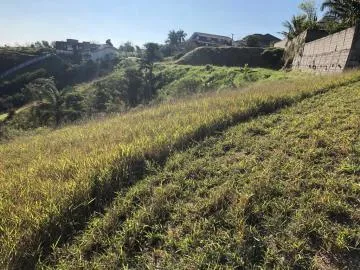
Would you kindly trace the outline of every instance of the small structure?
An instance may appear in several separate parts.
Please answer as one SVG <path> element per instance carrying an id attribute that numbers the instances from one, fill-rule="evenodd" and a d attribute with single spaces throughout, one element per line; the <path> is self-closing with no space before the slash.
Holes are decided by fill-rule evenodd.
<path id="1" fill-rule="evenodd" d="M 192 42 L 199 46 L 231 46 L 232 44 L 232 39 L 229 37 L 218 35 L 204 33 L 196 32 L 189 38 L 188 42 Z"/>
<path id="2" fill-rule="evenodd" d="M 358 25 L 325 37 L 310 42 L 306 42 L 302 47 L 295 55 L 292 65 L 293 69 L 308 70 L 312 70 L 318 72 L 341 72 L 346 69 L 358 67 L 360 66 L 360 26 Z"/>
<path id="3" fill-rule="evenodd" d="M 79 54 L 84 61 L 90 60 L 97 61 L 103 60 L 108 58 L 112 59 L 116 57 L 118 53 L 117 49 L 110 45 L 106 44 L 100 45 L 88 42 L 84 42 L 80 43 L 77 39 L 67 39 L 67 41 L 56 41 L 55 44 L 56 54 L 72 55 Z"/>

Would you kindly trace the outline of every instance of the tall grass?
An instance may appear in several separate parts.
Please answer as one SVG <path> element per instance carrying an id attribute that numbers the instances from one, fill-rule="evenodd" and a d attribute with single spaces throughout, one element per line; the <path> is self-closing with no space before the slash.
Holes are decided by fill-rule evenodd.
<path id="1" fill-rule="evenodd" d="M 271 82 L 250 87 L 247 91 L 233 91 L 209 95 L 198 99 L 174 102 L 108 119 L 93 121 L 82 125 L 66 127 L 58 130 L 29 137 L 19 138 L 9 143 L 0 145 L 0 262 L 2 266 L 13 268 L 34 264 L 41 253 L 47 252 L 52 245 L 63 241 L 83 224 L 94 210 L 100 210 L 114 196 L 116 191 L 135 182 L 142 173 L 146 159 L 163 159 L 170 152 L 194 139 L 198 139 L 239 121 L 261 114 L 267 113 L 328 89 L 360 79 L 360 72 L 322 77 L 311 77 L 311 80 L 301 79 L 290 81 Z"/>
<path id="2" fill-rule="evenodd" d="M 163 167 L 150 166 L 153 173 L 127 190 L 119 194 L 104 215 L 93 218 L 85 231 L 66 247 L 56 249 L 50 261 L 58 269 L 359 269 L 360 265 L 360 216 L 359 206 L 360 138 L 359 123 L 360 82 L 350 86 L 335 89 L 325 94 L 312 97 L 288 108 L 239 124 L 223 133 L 212 136 L 186 150 L 172 154 Z"/>

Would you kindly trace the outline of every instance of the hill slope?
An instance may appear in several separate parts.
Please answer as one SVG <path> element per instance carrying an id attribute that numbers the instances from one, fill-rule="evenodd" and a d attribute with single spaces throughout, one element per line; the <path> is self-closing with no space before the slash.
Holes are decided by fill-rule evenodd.
<path id="1" fill-rule="evenodd" d="M 55 262 L 60 269 L 117 269 L 123 267 L 133 269 L 208 269 L 243 268 L 248 269 L 256 267 L 268 269 L 281 268 L 310 269 L 358 269 L 360 265 L 360 200 L 360 191 L 358 179 L 360 171 L 360 143 L 359 122 L 360 82 L 306 100 L 293 107 L 240 124 L 221 135 L 207 139 L 202 143 L 184 152 L 173 155 L 167 162 L 163 170 L 152 169 L 154 174 L 118 196 L 104 217 L 95 218 L 85 232 L 69 248 L 57 250 Z"/>
<path id="2" fill-rule="evenodd" d="M 200 47 L 186 54 L 177 61 L 176 64 L 195 65 L 207 65 L 207 64 L 219 66 L 231 66 L 229 67 L 238 66 L 236 67 L 248 65 L 250 67 L 258 67 L 267 68 L 280 69 L 282 65 L 282 58 L 283 52 L 281 49 L 271 48 L 268 49 L 252 47 Z"/>
<path id="3" fill-rule="evenodd" d="M 149 173 L 147 165 L 155 162 L 161 164 L 173 151 L 181 149 L 198 140 L 238 123 L 263 114 L 267 114 L 315 95 L 326 92 L 340 85 L 346 85 L 359 80 L 359 72 L 328 76 L 313 76 L 311 80 L 307 78 L 268 82 L 237 91 L 222 92 L 195 99 L 182 100 L 106 119 L 95 120 L 81 125 L 67 127 L 51 132 L 44 132 L 34 136 L 18 138 L 5 144 L 0 144 L 0 215 L 5 218 L 0 219 L 0 266 L 16 268 L 31 267 L 37 263 L 39 256 L 45 256 L 52 251 L 52 247 L 66 243 L 76 233 L 84 227 L 94 213 L 102 212 L 116 195 L 118 191 L 122 192 L 142 179 L 143 175 Z"/>

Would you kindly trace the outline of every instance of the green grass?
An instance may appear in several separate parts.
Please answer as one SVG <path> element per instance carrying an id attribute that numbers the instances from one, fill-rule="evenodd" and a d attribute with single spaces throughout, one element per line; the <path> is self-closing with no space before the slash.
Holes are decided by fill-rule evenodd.
<path id="1" fill-rule="evenodd" d="M 156 63 L 154 71 L 156 78 L 157 95 L 155 98 L 159 101 L 174 99 L 192 94 L 200 94 L 204 93 L 245 87 L 256 82 L 279 80 L 284 80 L 304 77 L 304 74 L 295 72 L 290 73 L 282 71 L 277 71 L 269 69 L 257 68 L 229 67 L 219 67 L 210 65 L 204 66 L 179 65 L 172 63 Z M 79 85 L 76 90 L 88 96 L 96 89 L 97 82 L 122 82 L 124 68 L 120 68 L 111 74 L 93 82 Z M 136 67 L 135 61 L 132 65 L 130 59 L 127 64 Z"/>
<path id="2" fill-rule="evenodd" d="M 160 64 L 156 66 L 155 72 L 160 80 L 161 82 L 159 86 L 158 95 L 158 99 L 169 99 L 181 97 L 191 94 L 202 93 L 212 91 L 218 91 L 245 87 L 252 83 L 266 81 L 287 79 L 296 77 L 302 75 L 299 73 L 288 73 L 281 71 L 277 71 L 269 69 L 257 68 L 227 67 L 219 67 L 210 65 L 204 66 L 191 66 L 171 64 Z"/>
<path id="3" fill-rule="evenodd" d="M 360 82 L 347 87 L 338 88 L 327 93 L 309 98 L 290 108 L 240 124 L 222 134 L 208 139 L 184 152 L 172 155 L 163 168 L 148 163 L 148 170 L 153 174 L 119 195 L 103 216 L 95 217 L 85 231 L 71 244 L 63 248 L 55 249 L 51 263 L 60 269 L 307 269 L 360 269 L 360 189 L 359 185 L 360 151 Z"/>
<path id="4" fill-rule="evenodd" d="M 2 218 L 0 222 L 0 266 L 18 268 L 35 264 L 39 256 L 51 251 L 51 246 L 66 241 L 68 237 L 80 229 L 95 211 L 102 211 L 103 206 L 108 204 L 116 192 L 134 184 L 145 171 L 146 160 L 164 160 L 171 152 L 217 131 L 255 116 L 272 112 L 279 108 L 292 104 L 310 96 L 321 93 L 343 84 L 347 84 L 360 78 L 359 72 L 324 77 L 320 76 L 314 77 L 310 80 L 302 79 L 275 81 L 254 85 L 242 91 L 234 91 L 215 93 L 200 98 L 176 101 L 114 117 L 96 120 L 80 125 L 67 127 L 51 132 L 47 131 L 38 135 L 18 138 L 0 146 L 0 214 Z"/>
<path id="5" fill-rule="evenodd" d="M 6 113 L 2 113 L 4 114 L 0 114 L 0 121 L 1 121 L 5 120 L 8 114 Z"/>

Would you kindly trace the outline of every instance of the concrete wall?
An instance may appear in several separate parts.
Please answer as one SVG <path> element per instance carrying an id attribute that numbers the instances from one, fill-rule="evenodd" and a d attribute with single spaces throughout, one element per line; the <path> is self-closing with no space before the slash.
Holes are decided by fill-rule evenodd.
<path id="1" fill-rule="evenodd" d="M 360 24 L 359 24 L 356 29 L 352 47 L 351 50 L 348 60 L 346 68 L 356 68 L 360 67 Z"/>
<path id="2" fill-rule="evenodd" d="M 304 49 L 297 52 L 293 61 L 293 69 L 308 70 L 313 70 L 319 72 L 341 72 L 346 68 L 358 66 L 359 62 L 358 60 L 360 44 L 356 42 L 359 38 L 359 31 L 357 27 L 353 27 L 348 29 L 311 42 L 305 43 Z"/>
<path id="3" fill-rule="evenodd" d="M 328 35 L 326 31 L 320 30 L 306 30 L 291 40 L 288 40 L 285 45 L 285 53 L 284 58 L 285 62 L 285 66 L 288 67 L 292 64 L 294 59 L 299 55 L 302 55 L 304 50 L 305 44 L 312 41 L 323 38 L 324 37 Z"/>

